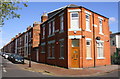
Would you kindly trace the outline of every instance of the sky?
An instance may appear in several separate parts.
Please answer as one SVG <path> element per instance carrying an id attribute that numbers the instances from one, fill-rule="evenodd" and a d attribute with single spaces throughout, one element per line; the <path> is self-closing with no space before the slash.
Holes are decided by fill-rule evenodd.
<path id="1" fill-rule="evenodd" d="M 64 6 L 71 4 L 73 4 L 85 7 L 93 11 L 109 18 L 109 21 L 110 29 L 113 33 L 118 32 L 118 3 L 116 2 L 28 2 L 28 7 L 23 7 L 20 3 L 20 5 L 22 8 L 22 10 L 15 11 L 21 15 L 21 18 L 19 19 L 16 18 L 16 19 L 5 20 L 5 25 L 1 28 L 0 29 L 2 32 L 1 31 L 2 37 L 0 34 L 0 38 L 3 38 L 1 39 L 0 40 L 0 48 L 9 42 L 11 39 L 12 38 L 19 33 L 21 33 L 25 31 L 28 26 L 32 25 L 34 21 L 41 21 L 41 19 L 40 19 L 42 14 L 44 13 L 42 12 L 49 12 Z"/>

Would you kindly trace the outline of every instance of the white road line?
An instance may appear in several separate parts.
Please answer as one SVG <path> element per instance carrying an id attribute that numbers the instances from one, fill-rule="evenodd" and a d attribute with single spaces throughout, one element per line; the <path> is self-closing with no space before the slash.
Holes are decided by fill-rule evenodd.
<path id="1" fill-rule="evenodd" d="M 7 72 L 5 68 L 3 66 L 3 72 Z"/>

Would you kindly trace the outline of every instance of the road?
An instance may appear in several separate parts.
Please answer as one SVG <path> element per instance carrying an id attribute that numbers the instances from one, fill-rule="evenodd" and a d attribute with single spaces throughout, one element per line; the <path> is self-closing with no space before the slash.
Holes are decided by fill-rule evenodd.
<path id="1" fill-rule="evenodd" d="M 0 59 L 2 59 L 2 63 L 1 61 L 2 65 L 1 63 L 0 68 L 2 71 L 2 77 L 51 77 L 48 75 L 36 72 L 34 72 L 23 70 L 16 66 L 16 64 L 11 63 L 11 62 L 6 59 L 5 59 L 0 56 Z"/>
<path id="2" fill-rule="evenodd" d="M 35 72 L 24 70 L 20 68 L 15 64 L 12 63 L 6 59 L 5 59 L 0 56 L 0 60 L 3 60 L 1 61 L 0 61 L 1 65 L 0 63 L 0 74 L 2 74 L 2 77 L 35 77 L 33 78 L 38 77 L 36 78 L 42 77 L 40 78 L 45 77 L 51 77 L 51 78 L 52 79 L 52 76 L 53 77 L 55 76 L 46 75 L 48 74 L 43 74 L 39 72 Z M 119 74 L 120 76 L 120 69 L 118 73 L 118 70 L 117 70 L 109 73 L 100 74 L 102 75 L 90 76 L 91 77 L 118 77 Z"/>

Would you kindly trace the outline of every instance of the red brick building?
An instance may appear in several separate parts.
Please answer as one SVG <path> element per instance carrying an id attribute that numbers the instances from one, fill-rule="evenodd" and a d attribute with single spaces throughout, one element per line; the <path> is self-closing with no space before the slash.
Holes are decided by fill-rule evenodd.
<path id="1" fill-rule="evenodd" d="M 39 51 L 38 53 L 39 40 L 40 28 L 40 22 L 34 22 L 33 27 L 30 27 L 32 26 L 27 27 L 26 31 L 22 33 L 17 33 L 19 34 L 14 37 L 14 39 L 13 37 L 11 41 L 2 48 L 2 52 L 11 53 L 15 53 L 25 57 L 26 58 L 30 59 L 29 58 L 31 55 L 31 59 L 35 61 L 38 61 L 38 57 L 39 53 L 38 55 Z"/>
<path id="2" fill-rule="evenodd" d="M 106 65 L 110 65 L 110 49 L 109 26 L 108 21 L 110 20 L 106 17 L 90 10 L 81 6 L 71 4 L 66 6 L 48 13 L 48 19 L 43 22 L 40 27 L 41 28 L 40 39 L 40 46 L 39 51 L 40 49 L 39 58 L 39 62 L 55 65 L 64 67 L 69 68 L 79 68 L 92 67 Z"/>

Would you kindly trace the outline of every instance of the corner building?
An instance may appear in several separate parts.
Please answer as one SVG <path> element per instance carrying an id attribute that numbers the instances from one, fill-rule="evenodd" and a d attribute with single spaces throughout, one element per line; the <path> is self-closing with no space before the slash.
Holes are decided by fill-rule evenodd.
<path id="1" fill-rule="evenodd" d="M 53 11 L 48 13 L 48 19 L 45 21 L 40 25 L 41 30 L 40 36 L 39 55 L 39 62 L 55 65 L 64 67 L 69 68 L 80 68 L 93 67 L 106 65 L 110 65 L 110 39 L 109 35 L 110 35 L 109 29 L 109 25 L 108 23 L 109 19 L 106 17 L 90 10 L 81 6 L 73 5 L 75 4 L 71 4 Z"/>

